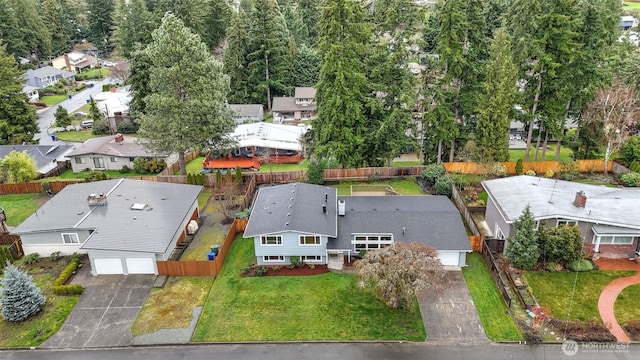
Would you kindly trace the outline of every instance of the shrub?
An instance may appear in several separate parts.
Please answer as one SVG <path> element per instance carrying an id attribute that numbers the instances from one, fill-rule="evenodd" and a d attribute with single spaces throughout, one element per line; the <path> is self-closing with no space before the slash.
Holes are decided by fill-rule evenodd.
<path id="1" fill-rule="evenodd" d="M 290 259 L 291 267 L 300 267 L 304 265 L 299 256 L 291 256 Z"/>
<path id="2" fill-rule="evenodd" d="M 73 274 L 77 269 L 79 265 L 79 259 L 77 258 L 72 258 L 69 262 L 69 264 L 62 270 L 58 276 L 54 281 L 54 286 L 60 286 L 65 284 L 66 282 Z"/>
<path id="3" fill-rule="evenodd" d="M 544 175 L 545 178 L 553 178 L 553 177 L 555 174 L 553 170 L 549 169 Z"/>
<path id="4" fill-rule="evenodd" d="M 522 159 L 518 159 L 515 166 L 515 171 L 517 175 L 522 175 L 523 173 L 523 161 Z"/>
<path id="5" fill-rule="evenodd" d="M 278 273 L 282 270 L 282 266 L 278 265 L 272 267 L 273 272 Z"/>
<path id="6" fill-rule="evenodd" d="M 426 166 L 426 168 L 420 173 L 420 177 L 424 180 L 431 185 L 435 184 L 438 178 L 442 177 L 446 172 L 444 166 L 435 164 L 431 164 Z"/>
<path id="7" fill-rule="evenodd" d="M 251 208 L 246 208 L 236 214 L 236 218 L 239 219 L 248 219 L 250 216 L 251 212 Z"/>
<path id="8" fill-rule="evenodd" d="M 93 135 L 108 135 L 110 132 L 110 130 L 106 120 L 100 119 L 98 120 L 94 119 L 94 122 L 92 126 L 92 131 L 91 131 Z"/>
<path id="9" fill-rule="evenodd" d="M 454 185 L 459 189 L 465 188 L 466 187 L 470 185 L 470 180 L 469 182 L 468 177 L 463 174 L 452 173 L 451 175 L 450 173 L 450 177 Z"/>
<path id="10" fill-rule="evenodd" d="M 146 168 L 145 170 L 145 165 L 147 161 L 147 159 L 139 157 L 138 157 L 134 159 L 133 168 L 136 173 L 142 174 L 147 173 Z"/>
<path id="11" fill-rule="evenodd" d="M 310 269 L 315 269 L 315 264 L 310 264 L 308 265 Z"/>
<path id="12" fill-rule="evenodd" d="M 501 163 L 494 163 L 493 165 L 492 163 L 490 170 L 489 169 L 490 174 L 495 176 L 498 177 L 505 177 L 507 173 L 507 170 L 505 165 Z"/>
<path id="13" fill-rule="evenodd" d="M 239 166 L 236 166 L 235 171 L 235 178 L 236 186 L 241 187 L 243 183 L 242 170 L 243 169 Z"/>
<path id="14" fill-rule="evenodd" d="M 439 178 L 436 180 L 434 187 L 436 195 L 445 195 L 450 197 L 452 192 L 451 185 L 452 187 L 451 179 L 447 176 L 443 176 Z"/>
<path id="15" fill-rule="evenodd" d="M 557 268 L 558 264 L 553 262 L 550 262 L 546 264 L 545 269 L 549 272 L 557 272 L 558 270 Z"/>
<path id="16" fill-rule="evenodd" d="M 47 181 L 43 181 L 41 184 L 42 187 L 45 192 L 48 193 L 51 191 L 51 186 L 49 182 Z"/>
<path id="17" fill-rule="evenodd" d="M 575 260 L 571 261 L 566 264 L 566 268 L 576 272 L 584 272 L 593 270 L 593 266 L 590 261 L 589 261 L 585 259 L 578 259 L 580 260 Z"/>
<path id="18" fill-rule="evenodd" d="M 12 263 L 13 262 L 13 258 L 9 250 L 8 245 L 0 245 L 0 261 L 2 264 L 6 264 L 8 262 Z M 0 270 L 4 269 L 0 266 Z"/>
<path id="19" fill-rule="evenodd" d="M 620 178 L 620 180 L 625 187 L 636 187 L 640 186 L 640 173 L 632 172 L 631 173 L 623 174 Z"/>
<path id="20" fill-rule="evenodd" d="M 166 163 L 162 160 L 154 159 L 146 162 L 144 166 L 145 171 L 149 173 L 155 174 L 159 173 L 166 168 Z"/>
<path id="21" fill-rule="evenodd" d="M 136 133 L 138 131 L 139 127 L 137 124 L 133 124 L 125 122 L 123 122 L 118 125 L 117 130 L 119 133 L 128 134 Z"/>
<path id="22" fill-rule="evenodd" d="M 640 161 L 640 137 L 634 136 L 629 138 L 621 145 L 619 153 L 623 163 L 625 166 L 630 167 L 634 161 Z"/>
<path id="23" fill-rule="evenodd" d="M 629 169 L 633 172 L 640 172 L 640 161 L 636 160 L 637 161 L 634 161 L 630 164 Z"/>
<path id="24" fill-rule="evenodd" d="M 121 169 L 120 168 L 119 172 L 124 174 L 125 173 L 129 173 L 131 171 L 129 167 L 127 165 L 123 165 Z"/>
<path id="25" fill-rule="evenodd" d="M 536 172 L 532 170 L 528 170 L 526 173 L 527 176 L 536 176 Z"/>
<path id="26" fill-rule="evenodd" d="M 76 284 L 70 284 L 68 285 L 52 286 L 52 289 L 54 293 L 62 295 L 63 294 L 75 295 L 79 295 L 83 293 L 83 289 L 82 285 Z"/>
<path id="27" fill-rule="evenodd" d="M 57 251 L 50 254 L 49 259 L 52 261 L 56 261 L 61 258 L 60 251 Z"/>
<path id="28" fill-rule="evenodd" d="M 85 89 L 87 86 L 86 84 L 82 84 L 78 86 L 73 89 L 77 92 L 79 92 Z"/>
<path id="29" fill-rule="evenodd" d="M 30 265 L 33 265 L 39 262 L 40 258 L 39 254 L 37 253 L 33 253 L 26 255 L 23 260 L 23 263 Z"/>
<path id="30" fill-rule="evenodd" d="M 324 168 L 325 168 L 323 163 L 318 161 L 311 161 L 308 167 L 307 173 L 308 179 L 309 184 L 316 184 L 320 185 L 324 183 L 323 174 Z"/>
<path id="31" fill-rule="evenodd" d="M 268 270 L 269 269 L 265 266 L 258 266 L 255 270 L 255 275 L 258 276 L 262 276 L 266 274 Z"/>

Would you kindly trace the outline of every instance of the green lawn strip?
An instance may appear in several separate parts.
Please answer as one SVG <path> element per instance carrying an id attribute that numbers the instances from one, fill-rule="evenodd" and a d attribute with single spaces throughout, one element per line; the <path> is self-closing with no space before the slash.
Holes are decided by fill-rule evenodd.
<path id="1" fill-rule="evenodd" d="M 33 280 L 41 289 L 47 300 L 41 312 L 36 315 L 31 317 L 24 321 L 15 323 L 5 320 L 0 320 L 0 347 L 25 347 L 38 346 L 58 331 L 77 302 L 80 296 L 64 295 L 56 295 L 50 289 L 53 283 L 54 278 L 51 274 L 33 276 Z"/>
<path id="2" fill-rule="evenodd" d="M 418 183 L 416 181 L 415 177 L 410 177 L 406 179 L 398 179 L 384 180 L 369 182 L 350 180 L 342 181 L 338 184 L 330 186 L 337 188 L 338 192 L 338 195 L 351 195 L 351 185 L 389 185 L 397 192 L 403 195 L 425 195 Z"/>
<path id="3" fill-rule="evenodd" d="M 91 138 L 95 138 L 103 136 L 101 135 L 95 135 L 91 133 L 91 130 L 72 130 L 70 131 L 64 131 L 56 132 L 55 135 L 58 139 L 62 141 L 77 142 L 84 142 Z"/>
<path id="4" fill-rule="evenodd" d="M 392 164 L 393 167 L 402 167 L 415 166 L 419 166 L 423 165 L 421 161 L 415 160 L 417 161 L 393 161 Z"/>
<path id="5" fill-rule="evenodd" d="M 586 178 L 588 179 L 574 179 L 573 181 L 575 182 L 587 184 L 604 186 L 614 188 L 618 187 L 616 186 L 618 185 L 607 182 L 604 182 L 592 179 L 590 179 Z"/>
<path id="6" fill-rule="evenodd" d="M 623 10 L 626 9 L 635 9 L 640 8 L 640 2 L 624 2 L 624 5 Z"/>
<path id="7" fill-rule="evenodd" d="M 73 173 L 71 168 L 60 175 L 56 177 L 47 178 L 47 181 L 64 180 L 83 180 L 88 175 L 90 171 L 82 171 L 77 173 Z M 121 178 L 126 177 L 140 177 L 155 176 L 158 174 L 141 174 L 131 171 L 127 173 L 122 173 L 117 170 L 104 170 L 104 171 L 109 179 Z"/>
<path id="8" fill-rule="evenodd" d="M 186 166 L 186 172 L 189 173 L 195 174 L 200 173 L 203 168 L 203 162 L 205 157 L 204 156 L 200 156 L 187 163 Z M 176 175 L 180 175 L 179 169 L 176 173 Z"/>
<path id="9" fill-rule="evenodd" d="M 40 206 L 34 201 L 42 195 L 38 193 L 29 193 L 27 194 L 9 194 L 0 196 L 0 207 L 5 209 L 7 220 L 7 225 L 12 226 L 17 226 L 37 210 Z"/>
<path id="10" fill-rule="evenodd" d="M 509 162 L 515 162 L 519 159 L 523 159 L 525 151 L 524 149 L 510 149 L 509 152 Z M 569 148 L 562 145 L 560 152 L 560 161 L 568 161 L 573 160 L 572 156 L 574 152 Z M 545 154 L 545 161 L 554 161 L 555 157 L 556 145 L 552 143 L 547 150 Z M 535 154 L 535 144 L 530 148 L 529 157 L 530 161 L 533 161 Z M 540 158 L 542 155 L 542 150 L 540 150 L 538 161 L 543 160 Z"/>
<path id="11" fill-rule="evenodd" d="M 474 303 L 487 336 L 494 341 L 514 341 L 523 339 L 522 335 L 516 326 L 511 316 L 505 313 L 507 308 L 497 288 L 481 255 L 477 253 L 467 254 L 467 262 L 468 266 L 462 269 L 464 277 L 473 299 Z M 515 302 L 512 306 L 519 306 Z"/>
<path id="12" fill-rule="evenodd" d="M 637 305 L 640 298 L 640 283 L 635 285 L 632 285 L 624 289 L 617 298 L 615 303 L 614 308 L 616 318 L 621 325 L 632 321 L 640 321 L 640 306 Z"/>
<path id="13" fill-rule="evenodd" d="M 270 163 L 272 164 L 265 163 L 260 166 L 259 172 L 279 172 L 300 171 L 304 171 L 308 170 L 309 160 L 304 160 L 299 163 L 293 164 L 282 164 Z"/>
<path id="14" fill-rule="evenodd" d="M 617 278 L 633 275 L 634 271 L 603 271 L 595 270 L 593 271 L 577 273 L 577 282 L 575 272 L 523 272 L 526 281 L 540 305 L 547 309 L 553 317 L 564 320 L 593 321 L 602 323 L 597 306 L 602 289 L 613 280 Z M 572 295 L 575 280 L 575 294 Z"/>
<path id="15" fill-rule="evenodd" d="M 198 204 L 199 210 L 201 213 L 205 210 L 204 208 L 206 205 L 212 193 L 213 189 L 211 188 L 207 188 L 205 187 L 199 195 L 198 198 Z"/>
<path id="16" fill-rule="evenodd" d="M 375 299 L 371 291 L 361 290 L 356 286 L 357 278 L 352 275 L 327 274 L 299 277 L 240 277 L 241 269 L 255 262 L 253 240 L 239 238 L 234 243 L 227 256 L 223 270 L 214 283 L 192 340 L 197 342 L 210 341 L 341 340 L 397 340 L 422 341 L 426 338 L 417 303 L 412 310 L 391 310 Z"/>
<path id="17" fill-rule="evenodd" d="M 47 95 L 45 96 L 41 96 L 39 101 L 43 102 L 48 106 L 52 106 L 57 104 L 67 99 L 67 95 Z"/>

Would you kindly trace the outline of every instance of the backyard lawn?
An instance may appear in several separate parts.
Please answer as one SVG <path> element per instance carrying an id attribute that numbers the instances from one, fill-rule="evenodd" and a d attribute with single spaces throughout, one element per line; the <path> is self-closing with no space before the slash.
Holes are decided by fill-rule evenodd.
<path id="1" fill-rule="evenodd" d="M 372 182 L 362 182 L 351 180 L 342 181 L 336 185 L 331 185 L 338 189 L 338 195 L 351 195 L 351 185 L 389 185 L 397 192 L 403 195 L 425 195 L 418 183 L 416 181 L 415 177 L 410 177 L 406 179 L 399 179 L 383 180 Z"/>
<path id="2" fill-rule="evenodd" d="M 393 340 L 424 341 L 425 334 L 417 302 L 412 310 L 391 310 L 375 299 L 371 291 L 358 289 L 356 276 L 331 273 L 306 276 L 240 277 L 242 269 L 255 262 L 253 240 L 239 237 L 235 241 L 227 256 L 224 267 L 211 288 L 192 340 L 196 342 L 218 341 L 269 341 L 286 340 L 299 341 L 322 340 Z"/>
<path id="3" fill-rule="evenodd" d="M 41 206 L 35 201 L 44 195 L 37 193 L 29 193 L 27 194 L 9 194 L 0 196 L 0 205 L 5 211 L 7 219 L 7 225 L 12 226 L 17 226 L 37 210 Z"/>
<path id="4" fill-rule="evenodd" d="M 524 149 L 513 149 L 509 151 L 509 162 L 515 162 L 519 159 L 523 159 L 525 151 Z M 565 146 L 562 146 L 560 152 L 560 161 L 568 161 L 573 160 L 573 151 L 569 148 Z M 552 143 L 547 150 L 545 156 L 544 160 L 549 161 L 554 161 L 555 157 L 556 145 Z M 533 161 L 535 154 L 535 144 L 530 148 L 529 157 L 530 161 Z M 540 150 L 538 160 L 541 160 L 542 152 Z"/>
<path id="5" fill-rule="evenodd" d="M 93 135 L 91 130 L 72 130 L 70 131 L 64 131 L 56 132 L 55 135 L 58 139 L 62 141 L 77 142 L 81 143 L 91 138 L 97 138 L 103 135 Z"/>
<path id="6" fill-rule="evenodd" d="M 592 321 L 602 323 L 597 306 L 598 300 L 602 290 L 606 285 L 616 278 L 633 275 L 634 271 L 606 271 L 595 270 L 587 272 L 523 272 L 526 281 L 540 305 L 547 309 L 554 318 L 565 320 Z M 575 294 L 571 294 L 576 281 Z"/>
<path id="7" fill-rule="evenodd" d="M 468 266 L 462 269 L 465 280 L 470 291 L 479 316 L 485 330 L 486 334 L 491 340 L 498 341 L 509 341 L 522 340 L 523 336 L 518 329 L 510 315 L 505 314 L 507 308 L 495 284 L 483 259 L 479 253 L 472 253 L 467 255 L 467 262 Z"/>
<path id="8" fill-rule="evenodd" d="M 640 321 L 640 308 L 638 305 L 638 301 L 640 298 L 640 283 L 635 285 L 632 285 L 624 289 L 617 298 L 615 303 L 614 308 L 616 318 L 621 325 L 632 321 Z"/>
<path id="9" fill-rule="evenodd" d="M 625 1 L 624 4 L 624 8 L 622 9 L 640 9 L 640 2 L 629 2 Z"/>
<path id="10" fill-rule="evenodd" d="M 41 96 L 39 101 L 43 102 L 48 106 L 52 106 L 57 104 L 67 99 L 67 95 L 47 95 L 45 96 Z"/>
<path id="11" fill-rule="evenodd" d="M 47 178 L 47 181 L 64 180 L 82 180 L 92 171 L 82 171 L 78 173 L 73 173 L 72 169 L 68 169 L 68 170 L 56 177 Z M 105 170 L 104 172 L 109 179 L 128 177 L 138 177 L 155 176 L 158 174 L 139 174 L 132 171 L 126 173 L 122 173 L 116 170 Z"/>

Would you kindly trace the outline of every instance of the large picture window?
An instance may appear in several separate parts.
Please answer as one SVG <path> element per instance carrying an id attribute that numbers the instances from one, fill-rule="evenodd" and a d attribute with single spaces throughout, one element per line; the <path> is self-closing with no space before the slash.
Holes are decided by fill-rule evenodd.
<path id="1" fill-rule="evenodd" d="M 75 163 L 78 164 L 85 164 L 85 162 L 86 162 L 84 157 L 75 157 L 74 160 L 75 158 Z"/>
<path id="2" fill-rule="evenodd" d="M 352 244 L 354 244 L 354 249 L 355 251 L 380 249 L 393 243 L 393 238 L 389 233 L 384 235 L 358 235 L 354 236 L 354 240 L 352 240 Z"/>
<path id="3" fill-rule="evenodd" d="M 95 169 L 96 168 L 105 168 L 104 163 L 104 162 L 103 158 L 99 157 L 94 157 L 93 160 Z"/>
<path id="4" fill-rule="evenodd" d="M 276 235 L 274 236 L 262 236 L 261 239 L 261 245 L 266 246 L 281 246 L 282 244 L 282 236 Z"/>
<path id="5" fill-rule="evenodd" d="M 320 245 L 321 241 L 320 236 L 314 235 L 301 235 L 299 238 L 299 244 L 302 245 Z"/>
<path id="6" fill-rule="evenodd" d="M 603 244 L 626 245 L 633 244 L 634 237 L 632 236 L 624 236 L 616 235 L 618 236 L 594 236 L 593 242 L 594 244 L 597 242 L 598 238 L 599 237 L 599 242 L 601 245 Z"/>
<path id="7" fill-rule="evenodd" d="M 77 244 L 79 243 L 79 239 L 77 233 L 62 233 L 63 243 L 66 244 Z"/>

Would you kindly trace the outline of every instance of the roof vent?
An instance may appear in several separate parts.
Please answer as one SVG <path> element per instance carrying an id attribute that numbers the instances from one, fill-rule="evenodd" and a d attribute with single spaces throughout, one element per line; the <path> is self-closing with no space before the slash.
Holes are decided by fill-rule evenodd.
<path id="1" fill-rule="evenodd" d="M 105 194 L 101 193 L 99 194 L 91 194 L 87 197 L 88 205 L 91 206 L 103 206 L 107 205 L 107 199 Z"/>
<path id="2" fill-rule="evenodd" d="M 575 196 L 574 204 L 576 207 L 583 208 L 585 207 L 587 199 L 587 197 L 584 192 L 585 191 L 578 191 Z"/>
<path id="3" fill-rule="evenodd" d="M 345 215 L 346 211 L 346 204 L 345 200 L 341 199 L 339 200 L 338 201 L 338 215 L 343 216 Z"/>
<path id="4" fill-rule="evenodd" d="M 135 203 L 131 206 L 131 210 L 143 210 L 145 208 L 146 204 L 140 203 Z"/>
<path id="5" fill-rule="evenodd" d="M 327 211 L 327 206 L 326 204 L 322 204 L 322 209 L 324 214 L 325 213 L 326 215 Z"/>

